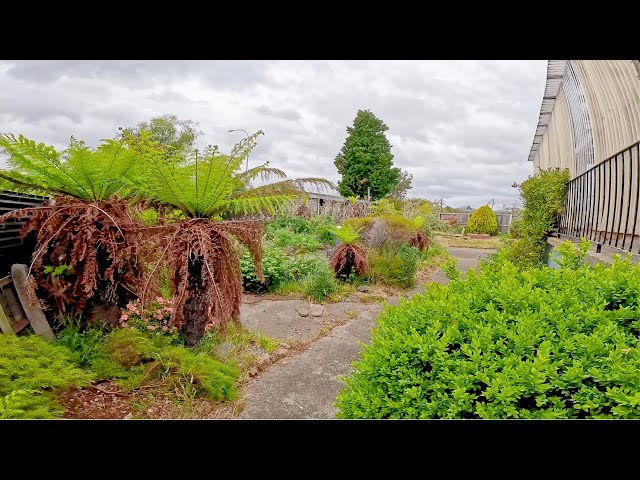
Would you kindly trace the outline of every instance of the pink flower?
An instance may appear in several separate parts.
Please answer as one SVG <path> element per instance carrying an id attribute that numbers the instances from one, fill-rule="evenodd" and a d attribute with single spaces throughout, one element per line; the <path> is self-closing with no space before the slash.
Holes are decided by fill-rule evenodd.
<path id="1" fill-rule="evenodd" d="M 161 304 L 165 302 L 163 301 L 165 301 L 163 297 L 159 296 L 156 297 L 156 302 L 160 303 Z"/>
<path id="2" fill-rule="evenodd" d="M 157 326 L 152 325 L 148 325 L 147 328 L 148 330 L 152 330 L 152 331 L 157 329 Z"/>
<path id="3" fill-rule="evenodd" d="M 165 306 L 164 308 L 163 306 L 163 311 L 169 313 L 173 313 L 173 307 L 169 307 Z"/>
<path id="4" fill-rule="evenodd" d="M 167 332 L 169 330 L 169 326 L 168 328 L 165 324 L 165 326 L 162 326 L 162 330 L 163 332 Z"/>
<path id="5" fill-rule="evenodd" d="M 120 316 L 120 320 L 125 321 L 127 321 L 129 317 L 127 314 L 123 314 Z"/>

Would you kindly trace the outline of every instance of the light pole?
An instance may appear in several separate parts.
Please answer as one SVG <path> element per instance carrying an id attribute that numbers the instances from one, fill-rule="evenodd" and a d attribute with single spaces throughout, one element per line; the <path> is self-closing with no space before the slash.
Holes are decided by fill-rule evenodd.
<path id="1" fill-rule="evenodd" d="M 249 135 L 247 131 L 243 129 L 232 129 L 227 131 L 229 133 L 237 131 L 242 131 L 246 134 L 247 138 Z M 246 163 L 245 172 L 249 171 L 248 170 L 248 158 L 249 154 L 248 153 L 246 159 Z"/>

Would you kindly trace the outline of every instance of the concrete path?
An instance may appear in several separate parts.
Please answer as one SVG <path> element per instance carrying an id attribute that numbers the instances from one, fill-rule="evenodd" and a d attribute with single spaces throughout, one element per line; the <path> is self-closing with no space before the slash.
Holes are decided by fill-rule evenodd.
<path id="1" fill-rule="evenodd" d="M 382 307 L 378 304 L 348 304 L 339 308 L 340 304 L 328 305 L 327 311 L 331 308 L 335 315 L 342 311 L 354 310 L 358 313 L 355 319 L 333 329 L 329 334 L 312 343 L 310 347 L 299 354 L 276 363 L 248 385 L 243 393 L 245 407 L 239 418 L 256 419 L 329 419 L 335 417 L 336 411 L 334 405 L 337 393 L 345 386 L 339 377 L 347 375 L 352 371 L 352 362 L 358 359 L 362 344 L 370 342 L 371 330 Z M 493 250 L 488 250 L 450 247 L 448 253 L 458 258 L 458 267 L 462 272 L 475 265 Z M 288 317 L 278 319 L 276 314 L 272 323 L 279 326 L 269 328 L 264 320 L 254 326 L 265 332 L 280 334 L 291 332 L 292 324 Z M 432 279 L 444 284 L 449 280 L 438 270 Z M 314 324 L 303 332 L 308 334 L 317 328 L 315 319 L 300 318 Z M 245 315 L 243 323 L 250 324 L 249 315 Z M 252 310 L 259 311 L 262 307 L 257 306 Z M 264 307 L 265 314 L 269 308 Z"/>

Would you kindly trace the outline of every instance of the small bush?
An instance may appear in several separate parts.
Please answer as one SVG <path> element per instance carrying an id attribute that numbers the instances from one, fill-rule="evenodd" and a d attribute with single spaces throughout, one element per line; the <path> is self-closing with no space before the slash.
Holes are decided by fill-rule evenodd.
<path id="1" fill-rule="evenodd" d="M 276 290 L 282 285 L 295 281 L 300 281 L 309 273 L 315 270 L 318 264 L 327 262 L 313 256 L 288 256 L 279 248 L 267 245 L 263 252 L 263 271 L 265 279 L 264 283 L 260 282 L 255 275 L 255 269 L 252 258 L 248 251 L 243 252 L 240 261 L 241 269 L 243 277 L 242 282 L 244 290 L 258 293 Z"/>
<path id="2" fill-rule="evenodd" d="M 330 217 L 322 216 L 314 216 L 308 220 L 297 216 L 279 217 L 273 220 L 267 225 L 266 234 L 267 241 L 272 242 L 277 246 L 284 247 L 290 247 L 298 253 L 303 253 L 319 249 L 324 245 L 329 245 L 334 242 L 334 238 L 329 229 L 334 224 Z"/>
<path id="3" fill-rule="evenodd" d="M 569 261 L 572 266 L 556 270 L 546 267 L 521 272 L 510 262 L 483 265 L 479 273 L 473 271 L 445 286 L 436 285 L 397 307 L 388 307 L 380 317 L 370 345 L 364 348 L 362 359 L 354 364 L 356 372 L 346 379 L 347 388 L 338 395 L 339 418 L 640 418 L 640 322 L 639 317 L 640 266 L 617 257 L 612 266 L 598 265 L 592 268 Z M 573 251 L 574 259 L 581 253 Z"/>
<path id="4" fill-rule="evenodd" d="M 488 234 L 494 236 L 498 234 L 498 224 L 497 217 L 493 210 L 488 205 L 484 205 L 473 212 L 470 216 L 465 230 L 467 233 Z"/>
<path id="5" fill-rule="evenodd" d="M 330 295 L 338 291 L 339 290 L 339 286 L 333 272 L 329 268 L 325 263 L 317 264 L 317 265 L 302 281 L 302 292 L 305 297 L 310 298 L 318 302 L 322 302 Z"/>
<path id="6" fill-rule="evenodd" d="M 404 243 L 408 244 L 410 240 L 416 233 L 416 227 L 414 221 L 405 217 L 400 214 L 386 214 L 378 217 L 351 218 L 343 222 L 359 231 L 363 240 L 368 247 L 377 248 L 374 246 L 378 236 L 371 231 L 375 229 L 380 229 L 380 221 L 385 225 L 387 235 L 386 244 L 398 246 Z M 428 226 L 426 223 L 418 227 L 426 233 Z M 368 243 L 371 240 L 375 240 L 372 244 Z"/>
<path id="7" fill-rule="evenodd" d="M 543 262 L 546 250 L 546 238 L 556 225 L 562 212 L 566 189 L 566 183 L 569 179 L 569 173 L 567 169 L 557 169 L 542 170 L 522 183 L 520 187 L 520 193 L 523 203 L 522 217 L 510 227 L 510 237 L 515 240 L 507 244 L 504 248 L 504 257 L 508 259 L 521 269 L 530 268 Z"/>
<path id="8" fill-rule="evenodd" d="M 289 257 L 281 249 L 267 245 L 263 251 L 263 271 L 265 279 L 264 283 L 259 281 L 255 273 L 255 267 L 250 254 L 246 249 L 240 259 L 240 264 L 242 275 L 242 281 L 243 287 L 246 291 L 257 292 L 262 292 L 267 291 L 276 285 L 291 279 L 291 274 L 289 270 Z"/>
<path id="9" fill-rule="evenodd" d="M 86 386 L 93 380 L 93 375 L 74 366 L 72 356 L 65 347 L 48 342 L 36 335 L 18 336 L 0 334 L 0 418 L 53 418 L 62 415 L 62 409 L 55 401 L 55 393 L 61 389 L 76 386 Z"/>
<path id="10" fill-rule="evenodd" d="M 321 249 L 323 245 L 316 237 L 305 233 L 297 233 L 284 229 L 274 231 L 272 237 L 272 241 L 274 245 L 284 250 L 290 254 L 296 254 L 305 253 Z"/>
<path id="11" fill-rule="evenodd" d="M 372 208 L 372 216 L 398 215 L 402 215 L 402 201 L 388 198 L 383 198 L 373 203 Z"/>
<path id="12" fill-rule="evenodd" d="M 415 283 L 415 276 L 421 255 L 417 249 L 406 244 L 403 244 L 399 247 L 386 247 L 379 249 L 371 249 L 368 251 L 369 273 L 369 277 L 372 282 L 405 288 L 411 288 Z"/>

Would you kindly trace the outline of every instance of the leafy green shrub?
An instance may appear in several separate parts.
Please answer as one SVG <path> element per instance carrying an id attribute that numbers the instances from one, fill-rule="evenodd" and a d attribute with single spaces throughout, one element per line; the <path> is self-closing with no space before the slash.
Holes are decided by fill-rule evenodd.
<path id="1" fill-rule="evenodd" d="M 313 270 L 308 273 L 302 280 L 302 292 L 305 297 L 310 298 L 318 302 L 322 302 L 330 295 L 338 291 L 339 287 L 333 272 L 331 271 L 326 263 L 318 263 Z"/>
<path id="2" fill-rule="evenodd" d="M 618 257 L 611 266 L 604 266 L 553 269 L 545 267 L 522 272 L 511 263 L 483 265 L 479 273 L 473 272 L 444 286 L 436 285 L 397 307 L 387 307 L 381 316 L 370 345 L 364 348 L 361 360 L 355 363 L 356 372 L 347 379 L 347 388 L 338 395 L 339 418 L 640 418 L 640 318 L 639 314 L 640 266 Z"/>
<path id="3" fill-rule="evenodd" d="M 294 254 L 306 253 L 321 249 L 323 245 L 316 237 L 305 233 L 298 233 L 285 229 L 275 230 L 273 234 L 272 239 L 273 244 L 278 247 L 287 251 L 287 253 Z"/>
<path id="4" fill-rule="evenodd" d="M 398 247 L 394 246 L 388 246 L 377 249 L 371 249 L 368 251 L 369 273 L 369 278 L 372 282 L 401 287 L 406 288 L 412 287 L 415 283 L 415 276 L 421 256 L 420 251 L 416 248 L 403 244 Z"/>
<path id="5" fill-rule="evenodd" d="M 274 286 L 291 278 L 289 268 L 289 258 L 281 249 L 268 245 L 264 246 L 262 260 L 265 283 L 259 281 L 255 273 L 255 266 L 248 250 L 244 251 L 240 259 L 240 264 L 242 275 L 242 281 L 243 287 L 246 291 L 259 292 L 267 291 Z"/>
<path id="6" fill-rule="evenodd" d="M 63 411 L 55 402 L 54 395 L 58 390 L 74 386 L 88 385 L 93 378 L 92 374 L 74 366 L 72 357 L 65 347 L 50 343 L 35 335 L 22 336 L 0 335 L 0 418 L 52 418 L 60 415 Z"/>
<path id="7" fill-rule="evenodd" d="M 277 246 L 284 247 L 291 247 L 298 253 L 303 253 L 319 249 L 323 246 L 333 244 L 334 238 L 329 229 L 333 224 L 331 217 L 321 216 L 315 216 L 308 220 L 302 218 L 297 216 L 286 216 L 277 218 L 268 223 L 266 231 L 266 240 L 272 242 Z"/>
<path id="8" fill-rule="evenodd" d="M 255 268 L 251 257 L 248 251 L 244 251 L 240 259 L 241 270 L 243 275 L 242 283 L 245 291 L 258 292 L 272 291 L 281 285 L 291 281 L 299 281 L 309 273 L 314 270 L 319 263 L 326 263 L 315 257 L 295 256 L 288 256 L 280 249 L 267 244 L 263 251 L 263 271 L 265 279 L 264 283 L 260 282 L 255 275 Z"/>
<path id="9" fill-rule="evenodd" d="M 546 249 L 546 238 L 549 232 L 556 226 L 562 212 L 569 174 L 568 169 L 555 169 L 541 170 L 535 175 L 529 178 L 520 185 L 520 193 L 523 203 L 522 218 L 510 228 L 510 236 L 516 240 L 508 243 L 504 248 L 504 256 L 522 269 L 531 268 L 543 262 Z"/>
<path id="10" fill-rule="evenodd" d="M 484 205 L 473 212 L 470 216 L 465 231 L 469 233 L 496 235 L 498 234 L 498 223 L 496 214 L 493 211 L 488 205 Z"/>
<path id="11" fill-rule="evenodd" d="M 560 268 L 577 269 L 582 265 L 585 257 L 591 244 L 584 236 L 579 243 L 575 244 L 570 241 L 563 242 L 554 249 L 558 254 L 554 256 L 556 262 Z"/>
<path id="12" fill-rule="evenodd" d="M 402 215 L 402 201 L 388 198 L 383 198 L 373 203 L 372 208 L 372 216 L 398 215 Z"/>
<path id="13" fill-rule="evenodd" d="M 296 256 L 296 257 L 289 258 L 288 269 L 290 281 L 299 281 L 308 276 L 311 272 L 315 272 L 318 268 L 322 268 L 326 265 L 326 261 L 316 257 L 306 257 Z"/>

